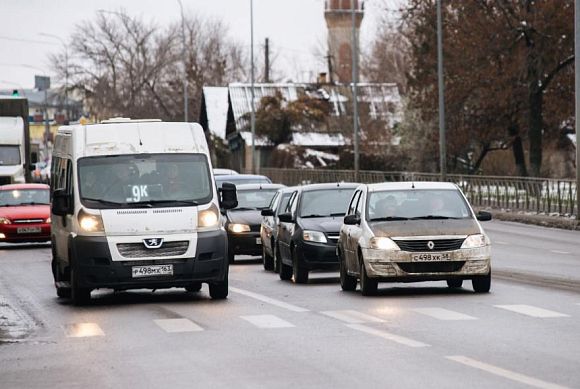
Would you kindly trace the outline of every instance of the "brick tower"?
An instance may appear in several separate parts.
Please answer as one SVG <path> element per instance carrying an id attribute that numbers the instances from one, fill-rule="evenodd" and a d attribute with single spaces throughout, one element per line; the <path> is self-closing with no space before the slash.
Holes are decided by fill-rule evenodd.
<path id="1" fill-rule="evenodd" d="M 330 59 L 329 64 L 329 72 L 332 80 L 341 83 L 348 83 L 352 82 L 352 8 L 354 3 L 356 35 L 357 37 L 357 45 L 360 53 L 359 34 L 360 27 L 364 14 L 363 0 L 327 0 L 325 3 L 325 18 L 328 30 L 328 43 Z"/>

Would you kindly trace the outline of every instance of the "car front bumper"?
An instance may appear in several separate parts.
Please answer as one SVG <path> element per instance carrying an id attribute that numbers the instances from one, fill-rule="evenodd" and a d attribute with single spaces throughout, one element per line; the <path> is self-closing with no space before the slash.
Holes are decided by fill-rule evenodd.
<path id="1" fill-rule="evenodd" d="M 302 241 L 297 245 L 296 258 L 302 266 L 310 270 L 338 269 L 339 265 L 339 261 L 336 252 L 336 244 L 330 243 L 320 243 L 306 242 Z"/>
<path id="2" fill-rule="evenodd" d="M 51 223 L 18 224 L 0 225 L 0 242 L 14 243 L 37 242 L 45 242 L 51 240 Z M 24 232 L 24 229 L 33 229 L 38 232 Z"/>
<path id="3" fill-rule="evenodd" d="M 262 241 L 260 236 L 260 232 L 234 233 L 228 231 L 228 242 L 230 250 L 233 250 L 234 254 L 247 255 L 257 256 L 262 254 Z"/>
<path id="4" fill-rule="evenodd" d="M 432 254 L 449 254 L 449 260 L 443 261 L 414 261 L 413 256 L 416 252 L 363 249 L 363 255 L 367 275 L 372 278 L 378 278 L 385 281 L 393 281 L 397 282 L 429 280 L 468 279 L 481 275 L 489 274 L 491 269 L 491 260 L 490 245 L 480 248 L 438 252 Z"/>

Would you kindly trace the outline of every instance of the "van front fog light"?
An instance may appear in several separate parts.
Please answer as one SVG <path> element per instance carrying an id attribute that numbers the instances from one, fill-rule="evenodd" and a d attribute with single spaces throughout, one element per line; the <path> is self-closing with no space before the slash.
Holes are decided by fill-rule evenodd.
<path id="1" fill-rule="evenodd" d="M 104 231 L 102 219 L 100 215 L 87 214 L 84 210 L 81 210 L 78 215 L 79 224 L 82 230 L 86 232 L 100 232 Z"/>
<path id="2" fill-rule="evenodd" d="M 208 209 L 202 210 L 198 212 L 198 228 L 213 228 L 218 227 L 219 223 L 219 212 L 216 206 L 213 203 Z"/>

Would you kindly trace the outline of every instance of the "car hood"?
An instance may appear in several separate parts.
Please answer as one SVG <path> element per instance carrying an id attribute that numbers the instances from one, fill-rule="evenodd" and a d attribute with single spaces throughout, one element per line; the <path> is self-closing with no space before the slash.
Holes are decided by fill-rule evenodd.
<path id="1" fill-rule="evenodd" d="M 447 235 L 468 235 L 481 233 L 478 223 L 473 219 L 449 219 L 445 220 L 416 220 L 398 221 L 376 222 L 370 222 L 369 225 L 375 236 L 397 237 L 418 236 Z"/>
<path id="2" fill-rule="evenodd" d="M 261 210 L 237 210 L 233 209 L 227 211 L 227 215 L 229 223 L 245 224 L 250 225 L 260 225 L 262 221 Z"/>
<path id="3" fill-rule="evenodd" d="M 25 206 L 18 206 L 0 207 L 0 216 L 5 217 L 11 220 L 26 219 L 47 219 L 50 215 L 50 205 L 27 205 Z"/>
<path id="4" fill-rule="evenodd" d="M 340 216 L 341 217 L 334 217 L 312 218 L 300 218 L 300 224 L 304 230 L 308 230 L 321 231 L 327 233 L 338 233 L 343 223 L 344 217 Z"/>

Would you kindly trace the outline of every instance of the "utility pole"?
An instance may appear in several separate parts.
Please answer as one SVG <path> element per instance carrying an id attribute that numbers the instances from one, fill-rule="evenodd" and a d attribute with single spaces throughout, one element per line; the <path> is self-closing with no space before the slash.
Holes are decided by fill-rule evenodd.
<path id="1" fill-rule="evenodd" d="M 269 50 L 269 38 L 265 38 L 265 71 L 264 82 L 269 84 L 270 80 L 270 69 Z"/>
<path id="2" fill-rule="evenodd" d="M 575 124 L 576 146 L 576 220 L 580 222 L 580 145 L 579 141 L 580 135 L 580 119 L 579 121 L 580 113 L 580 0 L 575 0 L 575 76 Z"/>
<path id="3" fill-rule="evenodd" d="M 333 84 L 333 76 L 332 57 L 330 53 L 329 51 L 326 57 L 327 61 L 329 79 L 328 80 L 330 84 Z"/>
<path id="4" fill-rule="evenodd" d="M 359 176 L 359 139 L 358 96 L 357 90 L 358 76 L 358 53 L 356 27 L 356 22 L 355 1 L 351 0 L 352 32 L 352 76 L 353 98 L 353 118 L 354 140 L 354 158 L 355 182 L 358 182 Z"/>
<path id="5" fill-rule="evenodd" d="M 253 0 L 250 0 L 251 26 L 251 121 L 252 149 L 252 173 L 255 174 L 257 173 L 256 159 L 255 136 L 255 110 L 254 99 L 255 101 L 254 92 L 254 37 L 253 14 Z"/>
<path id="6" fill-rule="evenodd" d="M 187 70 L 186 47 L 185 22 L 182 1 L 178 0 L 180 8 L 181 14 L 182 51 L 183 71 L 182 78 L 183 90 L 184 112 L 184 122 L 188 122 L 188 89 Z"/>
<path id="7" fill-rule="evenodd" d="M 437 0 L 437 42 L 438 64 L 438 78 L 439 100 L 439 137 L 440 159 L 440 167 L 441 181 L 446 181 L 446 155 L 445 122 L 445 113 L 444 90 L 443 67 L 442 17 L 441 14 L 441 0 Z"/>

